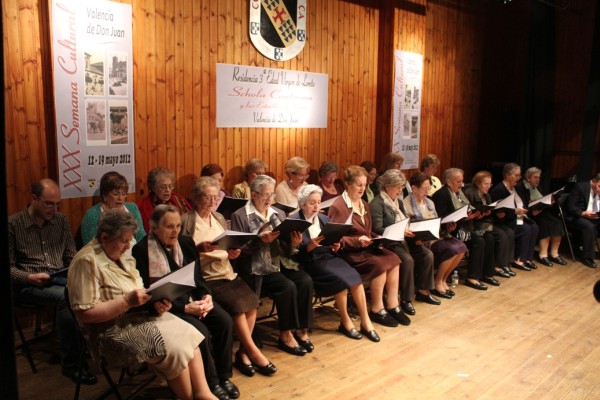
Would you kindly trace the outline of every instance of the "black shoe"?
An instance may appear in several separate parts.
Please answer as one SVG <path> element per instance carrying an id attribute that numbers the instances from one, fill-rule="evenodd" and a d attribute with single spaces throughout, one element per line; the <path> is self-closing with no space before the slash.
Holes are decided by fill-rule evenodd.
<path id="1" fill-rule="evenodd" d="M 398 325 L 398 321 L 389 315 L 388 314 L 385 309 L 382 309 L 376 313 L 372 311 L 369 311 L 369 317 L 371 321 L 387 327 L 397 327 Z"/>
<path id="2" fill-rule="evenodd" d="M 516 274 L 510 267 L 506 266 L 502 268 L 504 269 L 503 270 L 507 273 L 512 277 L 516 276 Z"/>
<path id="3" fill-rule="evenodd" d="M 361 333 L 373 342 L 380 342 L 380 338 L 376 332 L 375 330 L 367 331 L 365 328 L 361 327 Z"/>
<path id="4" fill-rule="evenodd" d="M 225 390 L 224 388 L 217 384 L 212 388 L 211 389 L 212 394 L 218 399 L 221 400 L 229 400 L 230 398 L 228 394 Z"/>
<path id="5" fill-rule="evenodd" d="M 530 267 L 525 264 L 517 264 L 516 262 L 512 262 L 512 267 L 515 268 L 525 271 L 530 271 L 531 269 Z"/>
<path id="6" fill-rule="evenodd" d="M 240 392 L 236 385 L 232 383 L 228 378 L 220 383 L 220 385 L 227 393 L 231 399 L 236 399 L 240 397 Z"/>
<path id="7" fill-rule="evenodd" d="M 293 346 L 289 346 L 286 344 L 280 339 L 278 341 L 278 348 L 290 354 L 297 356 L 304 356 L 307 354 L 307 350 L 303 347 L 298 344 L 298 345 Z"/>
<path id="8" fill-rule="evenodd" d="M 547 266 L 548 267 L 552 267 L 553 265 L 553 263 L 551 261 L 548 257 L 542 257 L 544 258 L 539 258 L 539 262 L 543 265 Z"/>
<path id="9" fill-rule="evenodd" d="M 471 282 L 469 279 L 465 279 L 465 285 L 478 290 L 487 290 L 487 286 L 486 286 L 479 282 L 474 282 L 476 283 Z"/>
<path id="10" fill-rule="evenodd" d="M 412 303 L 413 302 L 408 301 L 406 302 L 401 302 L 401 308 L 404 313 L 410 315 L 414 316 L 416 313 L 416 312 Z"/>
<path id="11" fill-rule="evenodd" d="M 564 259 L 563 260 L 559 254 L 557 257 L 550 257 L 550 260 L 554 263 L 564 266 L 565 265 L 567 265 L 567 263 Z"/>
<path id="12" fill-rule="evenodd" d="M 482 281 L 493 286 L 500 286 L 500 282 L 495 279 L 492 277 L 484 277 L 480 280 Z"/>
<path id="13" fill-rule="evenodd" d="M 249 377 L 250 377 L 254 376 L 256 371 L 255 370 L 252 364 L 244 364 L 239 353 L 236 352 L 233 366 L 239 371 L 243 374 Z"/>
<path id="14" fill-rule="evenodd" d="M 80 382 L 81 384 L 88 385 L 95 385 L 98 381 L 97 377 L 84 367 L 81 371 L 76 367 L 71 368 L 62 368 L 62 375 L 69 378 L 76 383 Z"/>
<path id="15" fill-rule="evenodd" d="M 347 337 L 355 340 L 359 340 L 362 339 L 362 336 L 354 327 L 349 330 L 347 330 L 344 326 L 340 324 L 338 328 L 338 331 L 343 334 Z"/>
<path id="16" fill-rule="evenodd" d="M 269 362 L 266 366 L 260 366 L 253 363 L 253 366 L 258 373 L 265 376 L 270 376 L 277 372 L 277 369 L 273 363 Z"/>
<path id="17" fill-rule="evenodd" d="M 386 310 L 388 311 L 386 312 L 400 324 L 406 326 L 410 325 L 411 321 L 409 317 L 404 314 L 398 305 L 396 308 Z"/>
<path id="18" fill-rule="evenodd" d="M 453 297 L 453 295 L 454 297 L 456 293 L 452 290 L 450 289 L 448 289 L 447 288 L 446 293 Z"/>
<path id="19" fill-rule="evenodd" d="M 528 267 L 533 270 L 533 269 L 537 269 L 537 265 L 532 261 L 528 260 L 529 261 L 525 261 L 524 264 Z"/>
<path id="20" fill-rule="evenodd" d="M 447 299 L 452 299 L 452 295 L 450 294 L 448 290 L 444 292 L 441 292 L 436 289 L 431 289 L 430 292 L 432 294 L 438 297 L 439 297 Z"/>
<path id="21" fill-rule="evenodd" d="M 596 264 L 594 260 L 595 259 L 588 258 L 586 258 L 581 261 L 585 266 L 592 268 L 596 268 Z"/>
<path id="22" fill-rule="evenodd" d="M 308 339 L 304 340 L 300 338 L 295 334 L 294 333 L 294 337 L 300 346 L 304 348 L 308 353 L 311 353 L 314 349 L 314 344 Z"/>
<path id="23" fill-rule="evenodd" d="M 415 295 L 415 300 L 423 302 L 434 305 L 439 305 L 441 304 L 440 300 L 439 300 L 435 298 L 430 294 L 425 295 L 419 292 L 418 291 Z M 449 295 L 451 299 L 451 296 Z"/>
<path id="24" fill-rule="evenodd" d="M 500 269 L 495 271 L 495 275 L 498 276 L 505 278 L 510 278 L 511 275 L 506 271 L 504 269 Z"/>

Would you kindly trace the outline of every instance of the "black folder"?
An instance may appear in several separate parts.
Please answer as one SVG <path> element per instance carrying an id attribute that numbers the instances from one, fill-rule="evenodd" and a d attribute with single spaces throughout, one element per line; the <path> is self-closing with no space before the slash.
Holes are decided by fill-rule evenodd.
<path id="1" fill-rule="evenodd" d="M 217 212 L 223 215 L 226 220 L 231 220 L 231 214 L 238 210 L 240 208 L 244 206 L 248 201 L 248 199 L 240 198 L 236 198 L 225 196 L 217 208 Z"/>
<path id="2" fill-rule="evenodd" d="M 351 229 L 353 225 L 349 224 L 344 224 L 338 223 L 328 222 L 323 228 L 319 234 L 319 236 L 324 236 L 324 237 L 320 244 L 324 246 L 328 246 L 339 242 L 346 233 Z"/>
<path id="3" fill-rule="evenodd" d="M 273 203 L 272 206 L 281 210 L 287 215 L 288 215 L 292 212 L 298 209 L 298 207 L 295 207 L 291 206 L 276 202 L 277 203 Z"/>
<path id="4" fill-rule="evenodd" d="M 426 241 L 435 240 L 439 239 L 440 218 L 431 219 L 416 221 L 411 221 L 409 229 L 415 234 L 411 239 L 415 241 Z"/>
<path id="5" fill-rule="evenodd" d="M 67 282 L 68 267 L 64 268 L 50 272 L 49 271 L 49 275 L 51 278 L 51 283 L 53 284 L 62 286 L 66 286 Z"/>
<path id="6" fill-rule="evenodd" d="M 296 231 L 303 232 L 311 226 L 311 222 L 301 219 L 288 218 L 283 221 L 277 226 L 273 230 L 274 232 L 279 231 L 281 232 L 279 238 L 288 241 L 290 240 L 291 232 Z"/>
<path id="7" fill-rule="evenodd" d="M 218 249 L 224 250 L 235 249 L 240 248 L 258 236 L 252 233 L 233 231 L 227 230 L 215 238 L 211 243 L 213 245 L 219 245 Z"/>

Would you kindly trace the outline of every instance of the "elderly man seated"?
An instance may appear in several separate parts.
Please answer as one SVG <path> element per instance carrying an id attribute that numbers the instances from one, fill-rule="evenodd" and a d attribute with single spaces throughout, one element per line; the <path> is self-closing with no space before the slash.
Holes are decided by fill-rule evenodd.
<path id="1" fill-rule="evenodd" d="M 600 173 L 597 173 L 590 181 L 580 182 L 574 185 L 569 195 L 566 206 L 566 217 L 570 224 L 580 235 L 583 248 L 581 255 L 583 264 L 591 268 L 596 268 L 594 246 L 600 231 Z"/>

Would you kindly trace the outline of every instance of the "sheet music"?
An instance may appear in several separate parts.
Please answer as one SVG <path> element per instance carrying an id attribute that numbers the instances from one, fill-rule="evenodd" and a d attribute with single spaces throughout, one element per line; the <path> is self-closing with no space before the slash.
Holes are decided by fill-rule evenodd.
<path id="1" fill-rule="evenodd" d="M 405 219 L 393 224 L 386 227 L 381 237 L 387 239 L 396 241 L 400 241 L 404 240 L 404 234 L 409 221 L 406 217 Z"/>
<path id="2" fill-rule="evenodd" d="M 321 202 L 320 207 L 322 209 L 326 209 L 330 207 L 340 196 L 339 195 L 335 197 L 325 201 Z"/>
<path id="3" fill-rule="evenodd" d="M 552 196 L 553 194 L 551 193 L 536 200 L 532 201 L 529 203 L 529 207 L 535 206 L 536 204 L 541 203 L 549 205 L 552 205 Z"/>
<path id="4" fill-rule="evenodd" d="M 497 209 L 504 208 L 511 209 L 515 209 L 515 195 L 514 193 L 503 199 L 498 201 L 495 208 Z"/>
<path id="5" fill-rule="evenodd" d="M 433 219 L 429 219 L 417 221 L 410 222 L 409 228 L 413 233 L 425 231 L 428 231 L 439 240 L 439 235 L 441 222 L 441 218 L 435 218 Z"/>
<path id="6" fill-rule="evenodd" d="M 467 218 L 468 218 L 468 210 L 470 206 L 464 206 L 450 214 L 445 217 L 441 220 L 441 224 L 456 222 L 462 219 Z"/>
<path id="7" fill-rule="evenodd" d="M 167 283 L 174 283 L 180 285 L 190 286 L 195 287 L 194 273 L 195 265 L 195 260 L 184 267 L 177 270 L 171 273 L 166 275 L 157 281 L 152 284 L 146 291 L 150 291 L 159 287 Z"/>

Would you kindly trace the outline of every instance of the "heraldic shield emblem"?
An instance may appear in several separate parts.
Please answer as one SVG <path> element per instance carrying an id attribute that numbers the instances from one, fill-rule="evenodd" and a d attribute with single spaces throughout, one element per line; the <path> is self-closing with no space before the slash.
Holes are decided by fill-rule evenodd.
<path id="1" fill-rule="evenodd" d="M 304 47 L 306 39 L 306 0 L 250 0 L 250 36 L 254 45 L 264 56 L 277 61 L 285 61 L 291 59 L 301 52 Z"/>

